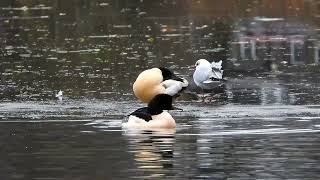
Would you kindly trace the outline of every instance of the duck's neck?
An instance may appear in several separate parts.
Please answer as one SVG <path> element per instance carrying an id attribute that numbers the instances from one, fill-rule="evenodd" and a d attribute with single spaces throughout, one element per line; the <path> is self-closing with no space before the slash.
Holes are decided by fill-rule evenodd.
<path id="1" fill-rule="evenodd" d="M 148 107 L 148 109 L 151 115 L 157 115 L 163 112 L 163 110 L 156 109 Z"/>

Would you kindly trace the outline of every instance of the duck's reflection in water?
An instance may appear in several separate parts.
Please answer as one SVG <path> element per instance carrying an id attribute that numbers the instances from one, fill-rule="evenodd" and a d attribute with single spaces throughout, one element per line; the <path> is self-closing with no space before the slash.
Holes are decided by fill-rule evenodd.
<path id="1" fill-rule="evenodd" d="M 128 148 L 129 152 L 133 154 L 136 167 L 134 170 L 137 178 L 164 177 L 168 177 L 173 176 L 171 169 L 173 168 L 173 158 L 174 154 L 173 149 L 175 141 L 175 130 L 128 130 L 123 132 L 123 135 L 127 138 L 128 142 Z"/>

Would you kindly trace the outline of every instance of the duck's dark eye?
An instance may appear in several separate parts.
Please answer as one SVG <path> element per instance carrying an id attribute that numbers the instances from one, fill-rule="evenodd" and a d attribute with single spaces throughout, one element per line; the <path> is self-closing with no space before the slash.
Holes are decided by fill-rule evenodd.
<path id="1" fill-rule="evenodd" d="M 195 66 L 198 66 L 199 64 L 199 62 L 196 62 Z"/>

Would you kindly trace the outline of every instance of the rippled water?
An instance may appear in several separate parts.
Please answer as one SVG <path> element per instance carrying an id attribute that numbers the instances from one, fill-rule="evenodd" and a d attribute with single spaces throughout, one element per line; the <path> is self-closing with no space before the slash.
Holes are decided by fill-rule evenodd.
<path id="1" fill-rule="evenodd" d="M 2 162 L 1 175 L 4 179 L 100 179 L 136 178 L 141 179 L 155 178 L 194 179 L 224 179 L 228 178 L 243 179 L 319 179 L 319 158 L 320 106 L 316 105 L 235 105 L 231 104 L 223 105 L 204 105 L 200 103 L 192 103 L 182 102 L 178 104 L 184 108 L 184 112 L 174 112 L 173 114 L 178 124 L 176 131 L 122 131 L 120 127 L 125 115 L 136 108 L 135 101 L 123 102 L 93 101 L 88 102 L 74 101 L 61 103 L 53 102 L 32 102 L 2 103 L 0 112 L 2 116 L 1 124 Z"/>
<path id="2" fill-rule="evenodd" d="M 258 179 L 320 179 L 320 123 L 319 34 L 319 1 L 251 1 L 246 2 L 230 0 L 220 1 L 170 1 L 114 0 L 70 1 L 32 0 L 24 1 L 2 0 L 0 4 L 0 131 L 0 179 L 33 179 L 37 180 L 60 179 Z M 183 108 L 183 112 L 171 111 L 177 122 L 177 129 L 173 131 L 123 131 L 120 126 L 129 113 L 143 106 L 132 94 L 132 83 L 141 70 L 151 67 L 166 66 L 192 82 L 193 64 L 199 58 L 223 61 L 227 81 L 224 86 L 206 95 L 211 100 L 199 98 L 195 92 L 184 92 L 175 103 L 178 107 Z M 54 98 L 60 89 L 65 93 L 62 99 Z"/>

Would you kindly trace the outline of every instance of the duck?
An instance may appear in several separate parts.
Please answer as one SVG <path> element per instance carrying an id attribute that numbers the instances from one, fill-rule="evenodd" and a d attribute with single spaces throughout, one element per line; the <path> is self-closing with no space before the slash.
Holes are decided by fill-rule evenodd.
<path id="1" fill-rule="evenodd" d="M 171 115 L 167 110 L 172 110 L 176 109 L 173 105 L 172 106 L 173 96 L 166 94 L 158 94 L 149 102 L 147 107 L 140 108 L 129 114 L 128 121 L 124 123 L 122 123 L 122 128 L 129 129 L 172 129 L 176 128 L 176 123 L 175 121 Z"/>
<path id="2" fill-rule="evenodd" d="M 133 91 L 136 97 L 140 100 L 145 103 L 149 103 L 156 95 L 161 94 L 167 94 L 173 96 L 179 96 L 179 94 L 182 90 L 188 86 L 188 81 L 175 75 L 170 69 L 164 67 L 161 67 L 157 68 L 153 68 L 145 70 L 139 74 L 133 85 Z"/>
<path id="3" fill-rule="evenodd" d="M 196 61 L 195 66 L 195 70 L 193 74 L 193 80 L 196 85 L 197 86 L 205 90 L 208 90 L 213 89 L 221 85 L 221 82 L 224 82 L 223 75 L 222 64 L 222 60 L 221 60 L 218 62 L 214 62 L 210 63 L 208 60 L 204 59 L 200 59 Z"/>

